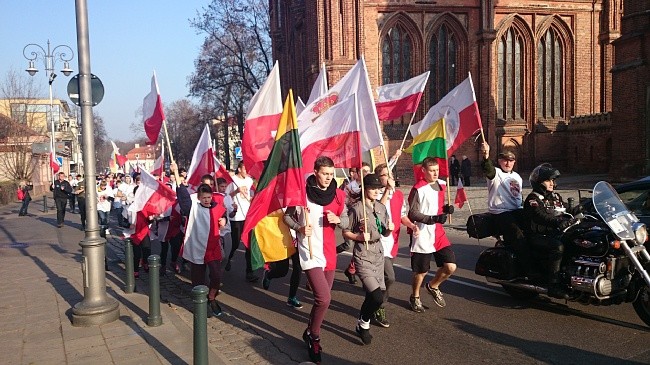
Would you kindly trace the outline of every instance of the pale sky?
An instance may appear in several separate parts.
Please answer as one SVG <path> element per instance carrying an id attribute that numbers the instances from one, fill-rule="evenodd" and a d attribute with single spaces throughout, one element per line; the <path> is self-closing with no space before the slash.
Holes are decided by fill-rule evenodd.
<path id="1" fill-rule="evenodd" d="M 105 90 L 104 100 L 93 109 L 103 118 L 109 139 L 127 141 L 133 138 L 129 127 L 133 121 L 141 122 L 141 116 L 137 114 L 142 105 L 143 99 L 149 91 L 152 72 L 156 71 L 160 92 L 165 106 L 188 95 L 187 79 L 194 70 L 194 63 L 205 35 L 198 35 L 188 22 L 211 0 L 172 1 L 168 0 L 125 0 L 97 1 L 87 0 L 88 13 L 91 72 L 102 80 Z M 59 75 L 54 82 L 54 97 L 71 103 L 66 90 L 71 76 L 78 74 L 75 1 L 29 0 L 0 0 L 0 74 L 0 83 L 4 80 L 7 72 L 12 68 L 25 73 L 29 61 L 23 56 L 23 49 L 27 44 L 34 43 L 46 49 L 48 38 L 52 47 L 63 44 L 71 47 L 75 54 L 70 66 L 74 71 L 70 77 L 66 77 L 59 71 L 63 68 L 63 61 L 55 63 L 55 72 Z M 43 62 L 39 60 L 35 67 L 40 70 L 34 77 L 41 83 L 42 97 L 48 98 L 48 83 Z"/>

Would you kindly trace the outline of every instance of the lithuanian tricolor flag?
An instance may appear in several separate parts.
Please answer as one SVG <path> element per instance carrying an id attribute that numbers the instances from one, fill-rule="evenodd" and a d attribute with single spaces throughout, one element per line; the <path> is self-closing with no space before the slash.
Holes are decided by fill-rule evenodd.
<path id="1" fill-rule="evenodd" d="M 427 157 L 435 157 L 439 164 L 440 170 L 440 176 L 444 177 L 448 176 L 448 170 L 445 126 L 444 119 L 440 119 L 433 123 L 430 127 L 414 138 L 410 146 L 405 149 L 404 152 L 411 154 L 414 167 L 414 172 L 416 176 L 416 181 L 421 175 L 421 162 Z"/>
<path id="2" fill-rule="evenodd" d="M 242 239 L 246 247 L 250 248 L 252 257 L 252 268 L 255 270 L 262 267 L 265 262 L 272 262 L 282 260 L 291 256 L 295 251 L 289 227 L 283 222 L 283 208 L 293 206 L 306 206 L 306 194 L 302 168 L 302 160 L 299 139 L 296 114 L 292 91 L 290 90 L 286 100 L 271 152 L 265 164 L 257 186 L 256 192 L 247 215 L 243 230 Z"/>

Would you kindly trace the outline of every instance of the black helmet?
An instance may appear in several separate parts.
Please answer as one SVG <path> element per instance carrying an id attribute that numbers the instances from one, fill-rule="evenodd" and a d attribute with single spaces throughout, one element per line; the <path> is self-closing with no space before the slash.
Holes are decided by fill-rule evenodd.
<path id="1" fill-rule="evenodd" d="M 550 163 L 544 163 L 534 168 L 529 177 L 529 181 L 534 191 L 543 192 L 546 190 L 542 185 L 542 182 L 549 180 L 554 180 L 560 176 L 560 171 L 552 167 Z"/>

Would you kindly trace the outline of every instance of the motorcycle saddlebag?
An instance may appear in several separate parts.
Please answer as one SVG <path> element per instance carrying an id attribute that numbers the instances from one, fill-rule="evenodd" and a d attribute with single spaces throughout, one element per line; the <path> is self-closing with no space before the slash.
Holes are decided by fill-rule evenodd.
<path id="1" fill-rule="evenodd" d="M 493 236 L 500 235 L 497 229 L 493 219 L 492 214 L 488 213 L 483 213 L 481 214 L 477 214 L 471 215 L 468 219 L 466 223 L 467 230 L 469 237 L 480 239 Z"/>
<path id="2" fill-rule="evenodd" d="M 484 250 L 480 255 L 475 267 L 475 274 L 483 276 L 490 277 L 502 280 L 508 280 L 517 277 L 516 261 L 516 257 L 513 251 L 505 247 L 494 247 Z"/>

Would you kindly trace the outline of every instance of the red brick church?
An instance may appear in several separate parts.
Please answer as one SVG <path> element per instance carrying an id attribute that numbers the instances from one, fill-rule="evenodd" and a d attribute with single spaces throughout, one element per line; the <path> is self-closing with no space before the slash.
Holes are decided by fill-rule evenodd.
<path id="1" fill-rule="evenodd" d="M 619 127 L 613 119 L 613 76 L 623 73 L 630 75 L 630 65 L 623 71 L 616 71 L 614 46 L 621 35 L 621 24 L 626 22 L 622 0 L 531 1 L 485 0 L 374 0 L 270 0 L 271 30 L 274 57 L 279 61 L 283 91 L 293 88 L 295 94 L 307 98 L 322 62 L 326 64 L 330 86 L 339 80 L 361 56 L 365 57 L 372 86 L 399 82 L 429 70 L 431 75 L 415 121 L 420 120 L 429 108 L 471 73 L 482 118 L 486 138 L 495 152 L 507 149 L 514 150 L 518 157 L 518 169 L 527 170 L 542 162 L 550 162 L 562 170 L 574 172 L 610 172 L 629 174 L 613 167 L 613 156 L 621 147 L 616 140 Z M 389 151 L 398 147 L 406 130 L 409 118 L 382 123 Z M 467 155 L 477 167 L 479 141 L 469 140 L 462 146 L 456 155 Z M 648 149 L 645 145 L 647 121 L 645 125 L 629 131 L 643 137 L 643 151 L 634 151 L 647 160 Z M 648 104 L 644 85 L 642 102 L 637 109 Z M 629 116 L 628 123 L 639 124 L 640 118 Z M 644 24 L 648 28 L 648 15 L 639 15 Z M 647 75 L 647 60 L 640 66 Z M 626 99 L 635 106 L 636 100 Z M 643 1 L 626 1 L 639 4 Z"/>

